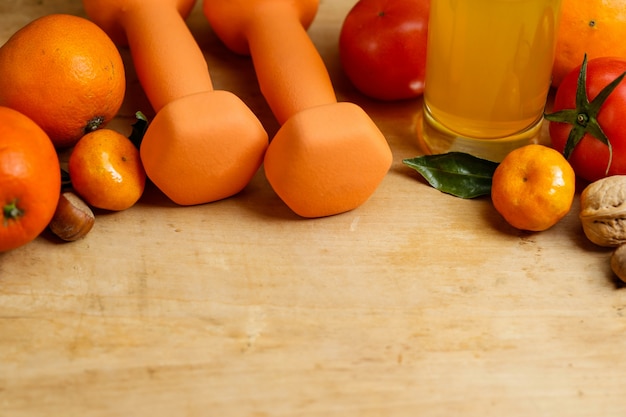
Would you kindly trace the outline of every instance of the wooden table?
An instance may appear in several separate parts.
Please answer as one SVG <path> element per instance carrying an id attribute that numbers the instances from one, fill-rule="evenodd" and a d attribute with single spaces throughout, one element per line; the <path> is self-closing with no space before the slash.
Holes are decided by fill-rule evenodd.
<path id="1" fill-rule="evenodd" d="M 437 192 L 401 161 L 423 153 L 416 141 L 415 129 L 420 100 L 384 104 L 364 98 L 351 87 L 339 65 L 337 43 L 341 22 L 355 0 L 323 0 L 310 33 L 326 62 L 340 99 L 361 104 L 384 132 L 394 153 L 393 167 L 369 202 L 354 211 L 328 218 L 304 220 L 295 215 L 276 197 L 261 171 L 241 194 L 223 201 L 194 207 L 177 207 L 152 186 L 138 205 L 122 213 L 98 213 L 95 229 L 83 240 L 62 244 L 46 233 L 30 244 L 0 255 L 0 416 L 255 416 L 356 416 L 477 416 L 626 416 L 626 294 L 609 271 L 609 252 L 588 242 L 580 229 L 578 200 L 565 220 L 544 233 L 524 233 L 507 226 L 487 199 L 462 200 Z M 198 6 L 188 21 L 207 57 L 215 87 L 235 91 L 259 116 L 271 134 L 278 128 L 258 89 L 250 60 L 232 55 L 213 35 Z M 34 17 L 55 12 L 83 14 L 79 0 L 5 1 L 0 6 L 0 42 Z M 115 126 L 125 129 L 135 110 L 151 111 L 133 73 L 128 51 L 122 51 L 129 66 L 129 95 Z"/>

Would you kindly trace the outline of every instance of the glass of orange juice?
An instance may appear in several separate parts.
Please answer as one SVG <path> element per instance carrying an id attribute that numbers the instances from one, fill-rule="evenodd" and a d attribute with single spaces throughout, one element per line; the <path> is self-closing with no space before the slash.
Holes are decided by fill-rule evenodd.
<path id="1" fill-rule="evenodd" d="M 550 83 L 561 4 L 561 0 L 432 0 L 430 9 L 423 119 L 421 134 L 423 141 L 432 153 L 458 151 L 499 162 L 512 149 L 538 140 Z"/>

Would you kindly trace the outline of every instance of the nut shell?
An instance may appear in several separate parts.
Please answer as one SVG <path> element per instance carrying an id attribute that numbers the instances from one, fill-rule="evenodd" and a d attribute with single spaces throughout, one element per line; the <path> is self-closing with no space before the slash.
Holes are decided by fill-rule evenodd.
<path id="1" fill-rule="evenodd" d="M 95 222 L 95 217 L 91 209 L 82 199 L 72 192 L 66 191 L 61 194 L 55 213 L 49 225 L 49 229 L 60 238 L 66 241 L 75 241 L 85 236 L 92 228 Z"/>
<path id="2" fill-rule="evenodd" d="M 581 211 L 579 216 L 582 224 L 583 230 L 588 239 L 598 245 L 608 247 L 616 247 L 626 243 L 626 175 L 617 175 L 604 178 L 594 182 L 587 186 L 581 194 Z"/>
<path id="3" fill-rule="evenodd" d="M 626 245 L 622 245 L 616 249 L 613 253 L 611 257 L 611 267 L 613 271 L 618 278 L 624 282 L 626 282 Z"/>

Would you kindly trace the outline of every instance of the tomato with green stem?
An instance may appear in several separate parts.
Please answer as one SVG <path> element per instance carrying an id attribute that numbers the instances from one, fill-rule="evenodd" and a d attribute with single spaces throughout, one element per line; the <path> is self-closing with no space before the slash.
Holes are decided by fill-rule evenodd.
<path id="1" fill-rule="evenodd" d="M 591 182 L 610 175 L 626 174 L 626 131 L 623 124 L 626 117 L 626 84 L 623 80 L 626 73 L 626 60 L 612 57 L 601 57 L 587 61 L 586 56 L 581 66 L 570 72 L 561 83 L 556 93 L 552 113 L 545 115 L 546 120 L 550 121 L 549 130 L 553 147 L 565 155 L 579 178 Z"/>

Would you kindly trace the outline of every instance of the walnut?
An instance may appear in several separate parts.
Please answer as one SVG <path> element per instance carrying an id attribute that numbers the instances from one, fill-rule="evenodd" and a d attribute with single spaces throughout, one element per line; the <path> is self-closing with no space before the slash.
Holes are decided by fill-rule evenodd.
<path id="1" fill-rule="evenodd" d="M 581 207 L 580 218 L 584 232 L 588 239 L 598 245 L 608 247 L 616 247 L 626 243 L 626 175 L 614 175 L 596 181 L 587 186 L 581 194 Z"/>

